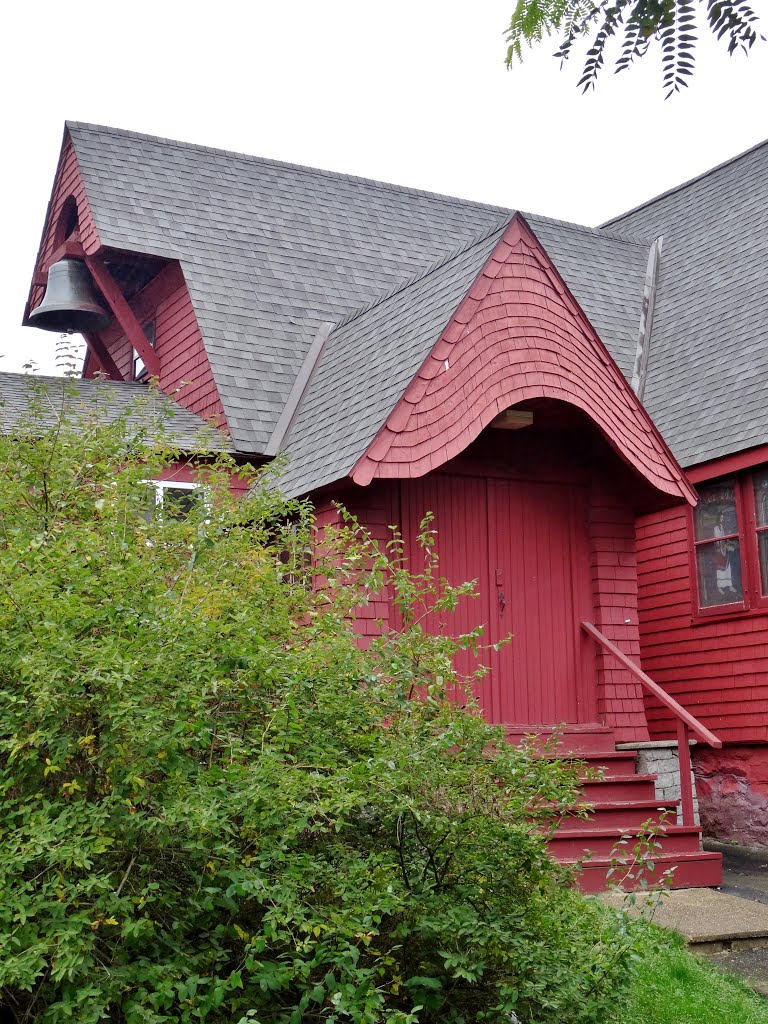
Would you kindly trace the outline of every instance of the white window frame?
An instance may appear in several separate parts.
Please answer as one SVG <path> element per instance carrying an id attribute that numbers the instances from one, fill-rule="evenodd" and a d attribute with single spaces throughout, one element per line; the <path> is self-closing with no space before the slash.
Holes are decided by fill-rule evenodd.
<path id="1" fill-rule="evenodd" d="M 195 491 L 200 491 L 202 501 L 207 505 L 207 498 L 204 485 L 198 482 L 177 481 L 170 479 L 155 480 L 147 479 L 142 482 L 153 489 L 155 508 L 162 510 L 165 492 L 172 489 L 176 490 Z"/>

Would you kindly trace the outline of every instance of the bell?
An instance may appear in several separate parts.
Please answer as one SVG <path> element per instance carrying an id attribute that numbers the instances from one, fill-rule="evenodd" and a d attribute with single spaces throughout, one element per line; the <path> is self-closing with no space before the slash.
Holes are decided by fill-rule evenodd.
<path id="1" fill-rule="evenodd" d="M 63 333 L 86 333 L 103 329 L 110 322 L 111 317 L 98 302 L 89 271 L 81 259 L 65 258 L 49 267 L 46 291 L 42 303 L 29 314 L 28 321 L 30 325 L 49 331 Z"/>

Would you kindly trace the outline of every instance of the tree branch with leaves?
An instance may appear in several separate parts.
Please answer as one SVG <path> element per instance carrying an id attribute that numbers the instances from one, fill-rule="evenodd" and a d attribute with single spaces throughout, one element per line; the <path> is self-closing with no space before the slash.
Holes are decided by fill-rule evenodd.
<path id="1" fill-rule="evenodd" d="M 623 71 L 658 44 L 662 59 L 663 86 L 666 98 L 686 86 L 695 66 L 695 52 L 703 27 L 725 44 L 729 56 L 740 50 L 747 54 L 756 42 L 766 39 L 758 30 L 759 17 L 747 0 L 576 0 L 518 0 L 506 33 L 507 46 L 506 67 L 522 62 L 524 48 L 532 46 L 555 34 L 561 38 L 555 55 L 563 62 L 569 59 L 578 43 L 585 41 L 589 44 L 579 84 L 585 91 L 595 86 L 598 75 L 605 65 L 607 52 L 614 40 L 619 44 L 614 66 L 616 72 Z"/>

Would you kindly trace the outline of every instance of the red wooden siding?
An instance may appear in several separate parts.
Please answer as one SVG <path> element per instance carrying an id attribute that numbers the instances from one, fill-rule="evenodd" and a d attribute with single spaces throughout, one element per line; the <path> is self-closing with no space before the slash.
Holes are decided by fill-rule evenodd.
<path id="1" fill-rule="evenodd" d="M 643 669 L 726 743 L 751 743 L 768 741 L 768 610 L 695 620 L 692 615 L 692 582 L 688 528 L 689 518 L 685 510 L 670 510 L 640 518 L 637 530 L 638 543 L 639 597 Z M 661 708 L 649 707 L 649 722 L 654 739 L 671 735 L 672 726 Z"/>
<path id="2" fill-rule="evenodd" d="M 586 412 L 623 459 L 660 492 L 693 501 L 691 489 L 655 428 L 525 222 L 516 216 L 389 419 L 351 473 L 355 481 L 364 485 L 375 477 L 419 477 L 461 453 L 499 413 L 519 403 L 542 397 L 562 400 Z"/>
<path id="3" fill-rule="evenodd" d="M 74 197 L 77 205 L 80 240 L 84 250 L 89 255 L 97 252 L 100 247 L 100 242 L 83 184 L 73 147 L 67 134 L 63 145 L 35 268 L 36 273 L 47 270 L 57 244 L 56 233 L 60 216 L 65 203 L 70 196 Z M 30 294 L 29 310 L 35 308 L 42 300 L 45 290 L 45 285 L 33 285 Z"/>
<path id="4" fill-rule="evenodd" d="M 385 485 L 371 488 L 365 491 L 348 492 L 333 499 L 324 498 L 317 501 L 315 508 L 315 527 L 317 534 L 317 543 L 321 544 L 324 530 L 340 528 L 343 524 L 336 502 L 341 502 L 351 514 L 355 516 L 382 550 L 386 550 L 386 545 L 392 536 L 389 526 L 397 523 L 398 490 L 396 485 Z M 364 649 L 369 646 L 372 638 L 394 626 L 396 617 L 391 604 L 391 595 L 389 587 L 384 587 L 380 593 L 372 595 L 368 604 L 357 609 L 354 626 L 360 638 L 360 644 Z"/>
<path id="5" fill-rule="evenodd" d="M 162 392 L 174 395 L 174 401 L 207 420 L 212 419 L 226 429 L 226 420 L 187 287 L 179 264 L 172 264 L 167 267 L 131 300 L 131 306 L 140 323 L 155 319 L 155 347 L 161 366 L 159 382 Z M 133 356 L 132 346 L 114 321 L 101 335 L 124 380 L 131 380 Z M 93 377 L 101 368 L 97 358 L 92 352 L 88 365 L 88 376 Z"/>
<path id="6" fill-rule="evenodd" d="M 634 514 L 617 493 L 603 481 L 597 481 L 593 486 L 589 511 L 594 624 L 629 657 L 640 664 L 640 642 L 638 607 L 637 563 Z M 613 659 L 595 648 L 598 667 L 598 719 L 615 727 L 622 742 L 643 741 L 649 738 L 640 684 Z"/>
<path id="7" fill-rule="evenodd" d="M 487 493 L 487 481 L 481 478 L 443 476 L 432 473 L 421 480 L 404 482 L 401 486 L 400 519 L 410 571 L 418 575 L 425 570 L 425 552 L 418 542 L 420 523 L 427 512 L 433 512 L 436 518 L 430 528 L 437 531 L 437 549 L 440 561 L 438 575 L 446 578 L 450 584 L 457 585 L 477 579 L 478 597 L 463 597 L 454 613 L 432 613 L 424 621 L 425 628 L 431 635 L 469 633 L 480 625 L 484 627 L 482 645 L 494 642 L 490 602 L 492 595 L 490 580 Z M 487 677 L 473 688 L 490 721 L 502 721 L 498 699 L 489 677 Z M 470 652 L 460 652 L 455 659 L 455 670 L 469 678 L 480 665 L 490 666 L 490 652 L 484 649 L 478 658 Z M 462 692 L 455 695 L 461 700 Z"/>

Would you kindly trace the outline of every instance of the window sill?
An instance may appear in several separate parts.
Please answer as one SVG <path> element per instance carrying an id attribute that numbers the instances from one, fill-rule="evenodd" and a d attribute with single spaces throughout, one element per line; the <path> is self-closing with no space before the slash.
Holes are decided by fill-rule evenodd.
<path id="1" fill-rule="evenodd" d="M 691 616 L 691 626 L 696 627 L 714 623 L 721 623 L 743 618 L 743 619 L 764 618 L 768 617 L 768 606 L 760 606 L 752 608 L 740 608 L 727 611 L 721 611 L 709 613 L 696 613 Z"/>

